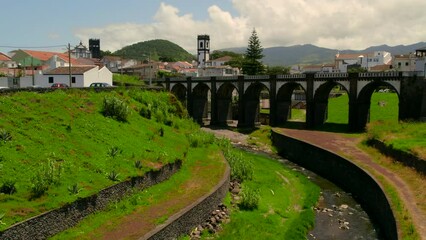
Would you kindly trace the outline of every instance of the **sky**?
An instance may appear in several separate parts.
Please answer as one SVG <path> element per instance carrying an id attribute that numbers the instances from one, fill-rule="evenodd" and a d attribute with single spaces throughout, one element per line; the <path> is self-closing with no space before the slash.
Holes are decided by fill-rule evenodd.
<path id="1" fill-rule="evenodd" d="M 215 50 L 234 47 L 246 47 L 251 33 L 255 29 L 263 47 L 288 46 L 303 44 L 313 44 L 317 46 L 341 50 L 348 49 L 358 50 L 377 45 L 386 44 L 391 46 L 412 44 L 426 40 L 426 0 L 255 0 L 113 0 L 0 0 L 0 52 L 6 53 L 19 48 L 26 49 L 56 51 L 65 51 L 68 43 L 72 46 L 78 45 L 80 41 L 88 47 L 88 38 L 99 38 L 102 51 L 115 51 L 125 46 L 139 42 L 157 39 L 166 39 L 179 45 L 192 54 L 196 53 L 196 35 L 209 34 L 211 50 Z"/>

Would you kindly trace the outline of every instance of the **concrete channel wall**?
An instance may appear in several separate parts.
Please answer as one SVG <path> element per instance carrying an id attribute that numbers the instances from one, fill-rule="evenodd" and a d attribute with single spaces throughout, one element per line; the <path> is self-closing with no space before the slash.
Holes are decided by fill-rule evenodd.
<path id="1" fill-rule="evenodd" d="M 377 183 L 373 177 L 356 165 L 347 159 L 329 151 L 302 141 L 280 134 L 272 130 L 272 140 L 280 155 L 292 161 L 305 168 L 310 170 L 334 183 L 346 191 L 352 193 L 353 197 L 360 203 L 379 230 L 384 239 L 393 240 L 398 240 L 398 235 L 397 224 L 388 200 L 381 186 Z"/>
<path id="2" fill-rule="evenodd" d="M 226 164 L 226 170 L 220 182 L 207 194 L 192 204 L 171 217 L 163 224 L 147 234 L 141 239 L 157 240 L 164 239 L 176 239 L 182 235 L 187 234 L 198 225 L 206 221 L 209 217 L 212 211 L 214 211 L 222 202 L 228 191 L 230 178 L 230 168 L 227 162 Z"/>
<path id="3" fill-rule="evenodd" d="M 57 209 L 47 212 L 14 225 L 0 233 L 0 239 L 14 240 L 15 239 L 45 239 L 76 225 L 87 216 L 97 211 L 103 210 L 111 203 L 121 199 L 136 189 L 141 190 L 166 180 L 181 168 L 182 160 L 177 160 L 173 163 L 168 164 L 156 171 L 147 172 L 144 176 L 134 177 L 131 179 L 117 184 L 102 190 L 98 193 L 87 197 L 81 198 L 74 202 L 65 205 Z"/>

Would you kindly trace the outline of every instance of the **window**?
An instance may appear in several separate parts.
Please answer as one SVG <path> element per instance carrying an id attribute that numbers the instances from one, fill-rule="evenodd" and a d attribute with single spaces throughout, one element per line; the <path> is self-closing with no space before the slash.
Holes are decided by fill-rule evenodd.
<path id="1" fill-rule="evenodd" d="M 48 83 L 54 83 L 54 77 L 49 77 L 48 79 Z"/>
<path id="2" fill-rule="evenodd" d="M 200 48 L 203 48 L 203 42 L 200 42 Z"/>
<path id="3" fill-rule="evenodd" d="M 409 66 L 409 63 L 407 62 L 405 62 L 405 66 Z"/>
<path id="4" fill-rule="evenodd" d="M 401 62 L 398 62 L 398 67 L 401 67 Z"/>
<path id="5" fill-rule="evenodd" d="M 74 77 L 73 76 L 71 80 L 73 80 L 70 82 L 75 83 L 76 83 L 76 78 Z"/>

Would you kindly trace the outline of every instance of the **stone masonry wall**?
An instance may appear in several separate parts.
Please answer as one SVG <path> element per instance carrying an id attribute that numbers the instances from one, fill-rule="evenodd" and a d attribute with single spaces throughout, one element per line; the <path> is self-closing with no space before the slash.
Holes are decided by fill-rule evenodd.
<path id="1" fill-rule="evenodd" d="M 141 239 L 157 240 L 162 239 L 175 239 L 184 234 L 189 234 L 191 230 L 208 219 L 212 211 L 216 209 L 223 200 L 228 191 L 230 176 L 230 168 L 228 164 L 226 164 L 226 171 L 221 181 L 207 194 L 192 204 L 170 218 L 166 222 L 144 236 Z"/>
<path id="2" fill-rule="evenodd" d="M 134 177 L 129 180 L 122 182 L 102 190 L 99 193 L 83 198 L 59 208 L 45 213 L 14 225 L 0 233 L 0 239 L 6 239 L 10 240 L 17 239 L 45 239 L 76 225 L 80 221 L 89 215 L 97 211 L 105 209 L 109 203 L 119 200 L 128 195 L 135 189 L 141 190 L 163 181 L 167 179 L 180 169 L 182 162 L 178 159 L 176 162 L 165 165 L 160 170 L 147 172 L 144 176 Z"/>
<path id="3" fill-rule="evenodd" d="M 358 201 L 378 228 L 379 232 L 384 239 L 397 240 L 398 238 L 397 224 L 388 200 L 381 186 L 375 180 L 372 176 L 348 160 L 329 151 L 296 139 L 282 135 L 276 132 L 272 131 L 272 135 L 273 143 L 276 147 L 280 155 L 285 157 L 303 167 L 310 170 L 334 183 L 346 191 L 352 193 L 353 197 Z"/>

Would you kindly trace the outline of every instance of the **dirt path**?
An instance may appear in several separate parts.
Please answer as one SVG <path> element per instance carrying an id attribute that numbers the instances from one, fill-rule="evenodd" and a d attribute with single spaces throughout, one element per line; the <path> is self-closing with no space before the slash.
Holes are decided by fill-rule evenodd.
<path id="1" fill-rule="evenodd" d="M 393 185 L 404 203 L 405 207 L 411 216 L 418 232 L 422 239 L 426 239 L 426 218 L 425 213 L 421 211 L 417 205 L 414 193 L 407 184 L 407 183 L 394 173 L 373 161 L 371 157 L 366 153 L 358 148 L 357 145 L 361 139 L 348 137 L 342 135 L 333 133 L 314 131 L 303 130 L 283 129 L 281 128 L 276 130 L 284 134 L 312 144 L 329 150 L 340 155 L 342 155 L 353 161 L 368 171 L 373 171 L 377 174 L 384 177 L 386 181 Z"/>

